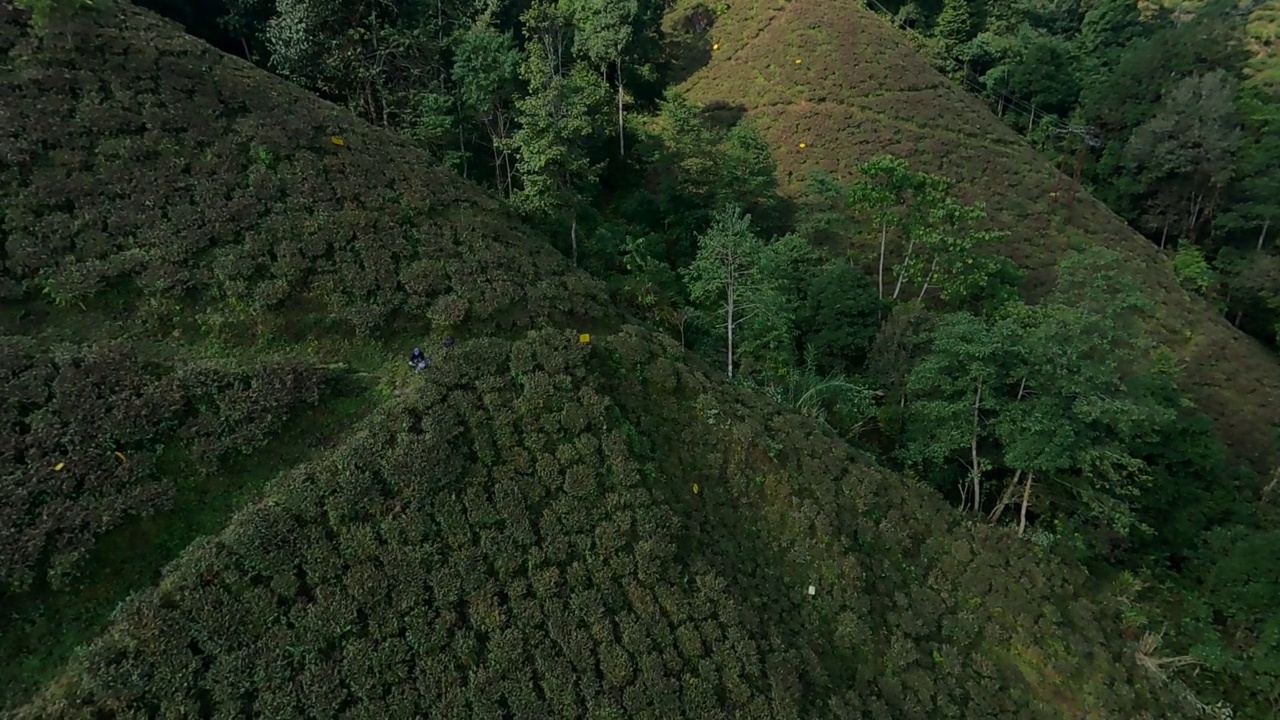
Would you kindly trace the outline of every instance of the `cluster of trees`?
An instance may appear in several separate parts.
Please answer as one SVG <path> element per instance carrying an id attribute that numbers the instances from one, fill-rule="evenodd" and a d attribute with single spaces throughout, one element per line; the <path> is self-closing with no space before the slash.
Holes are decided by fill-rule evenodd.
<path id="1" fill-rule="evenodd" d="M 131 515 L 148 515 L 163 509 L 174 496 L 173 471 L 189 476 L 217 471 L 226 460 L 261 447 L 299 406 L 315 403 L 327 386 L 330 371 L 292 362 L 273 362 L 240 366 L 180 365 L 146 360 L 127 342 L 113 341 L 84 346 L 42 347 L 28 337 L 4 336 L 0 338 L 0 426 L 7 428 L 0 449 L 0 477 L 7 500 L 0 512 L 0 541 L 6 549 L 0 564 L 0 592 L 20 591 L 45 580 L 55 589 L 66 586 L 99 536 Z"/>
<path id="2" fill-rule="evenodd" d="M 735 173 L 762 181 L 735 184 L 692 150 L 669 144 L 662 179 L 604 209 L 610 227 L 630 236 L 622 267 L 597 265 L 624 298 L 680 342 L 720 364 L 728 376 L 766 392 L 933 486 L 979 522 L 1012 526 L 1015 533 L 1094 569 L 1100 578 L 1139 578 L 1148 613 L 1133 630 L 1156 632 L 1160 618 L 1181 623 L 1181 632 L 1164 642 L 1209 668 L 1187 680 L 1206 704 L 1226 703 L 1241 711 L 1272 710 L 1275 654 L 1266 622 L 1237 620 L 1253 611 L 1257 580 L 1235 575 L 1230 593 L 1213 586 L 1224 579 L 1206 561 L 1224 549 L 1241 559 L 1261 549 L 1270 510 L 1251 501 L 1249 472 L 1227 458 L 1206 420 L 1176 388 L 1177 366 L 1146 334 L 1153 311 L 1133 280 L 1118 274 L 1116 253 L 1098 248 L 1070 255 L 1061 262 L 1054 291 L 1036 303 L 1026 303 L 1015 292 L 1022 273 L 987 248 L 1002 236 L 985 229 L 983 207 L 960 202 L 948 179 L 913 170 L 897 157 L 877 157 L 859 167 L 859 180 L 845 185 L 817 174 L 807 197 L 792 207 L 777 198 L 769 156 L 738 153 Z M 688 108 L 674 95 L 663 102 L 651 126 L 670 127 Z M 627 216 L 632 204 L 661 210 L 664 227 L 643 226 L 642 214 Z M 703 147 L 722 147 L 729 133 L 703 124 Z M 848 256 L 832 257 L 815 247 L 853 247 Z M 749 139 L 750 126 L 740 123 L 731 132 Z M 677 237 L 662 234 L 673 225 L 683 231 Z"/>
<path id="3" fill-rule="evenodd" d="M 1280 316 L 1278 257 L 1272 240 L 1280 223 L 1280 88 L 1275 83 L 1275 59 L 1266 46 L 1249 40 L 1266 20 L 1263 4 L 1242 5 L 1229 0 L 1143 9 L 1133 0 L 1038 2 L 1027 0 L 913 0 L 885 3 L 898 19 L 926 35 L 943 68 L 986 92 L 995 109 L 1046 151 L 1062 157 L 1061 166 L 1069 175 L 1083 162 L 1082 179 L 1092 192 L 1162 248 L 1176 254 L 1178 273 L 1188 289 L 1212 299 L 1234 324 L 1275 347 Z M 1068 125 L 1088 132 L 1054 132 Z"/>
<path id="4" fill-rule="evenodd" d="M 59 717 L 58 708 L 110 708 L 114 713 L 304 715 L 318 710 L 359 717 L 485 714 L 713 717 L 833 714 L 875 717 L 1057 717 L 1039 704 L 1018 663 L 1052 674 L 1074 667 L 1096 706 L 1133 718 L 1161 707 L 1133 671 L 1098 651 L 1104 632 L 1086 602 L 1066 608 L 1067 576 L 1028 547 L 1012 548 L 994 532 L 960 532 L 925 489 L 855 465 L 851 450 L 794 416 L 761 426 L 767 406 L 686 366 L 676 343 L 630 328 L 585 347 L 568 331 L 539 331 L 514 342 L 486 339 L 462 343 L 409 393 L 381 410 L 330 454 L 279 479 L 265 500 L 245 510 L 221 533 L 189 547 L 161 584 L 130 599 L 115 613 L 114 626 L 18 717 Z M 698 391 L 726 422 L 711 426 L 681 398 Z M 743 472 L 744 467 L 771 473 L 762 483 Z M 1023 643 L 1027 631 L 1040 640 L 1033 654 Z M 794 502 L 769 504 L 775 492 Z"/>

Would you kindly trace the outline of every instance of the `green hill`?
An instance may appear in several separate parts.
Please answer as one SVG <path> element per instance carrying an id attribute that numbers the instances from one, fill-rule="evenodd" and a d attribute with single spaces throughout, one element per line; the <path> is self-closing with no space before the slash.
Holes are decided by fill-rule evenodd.
<path id="1" fill-rule="evenodd" d="M 1101 244 L 1129 255 L 1127 273 L 1139 278 L 1160 309 L 1156 321 L 1163 340 L 1185 364 L 1182 389 L 1216 422 L 1218 436 L 1242 459 L 1267 474 L 1277 463 L 1274 429 L 1280 425 L 1280 366 L 1268 352 L 1177 285 L 1170 261 L 1102 204 L 1081 191 L 1068 212 L 1054 194 L 1064 195 L 1069 182 L 981 104 L 934 70 L 899 32 L 855 2 L 731 0 L 722 4 L 711 27 L 699 35 L 684 20 L 695 6 L 685 2 L 669 13 L 668 24 L 692 73 L 683 85 L 690 98 L 732 118 L 744 113 L 753 120 L 776 153 L 781 181 L 795 193 L 813 170 L 821 169 L 846 180 L 855 177 L 857 164 L 885 152 L 906 159 L 913 167 L 950 177 L 968 200 L 986 202 L 993 225 L 1011 234 L 999 250 L 1031 273 L 1030 291 L 1044 286 L 1055 263 L 1070 248 Z"/>
<path id="2" fill-rule="evenodd" d="M 287 717 L 546 716 L 1170 718 L 1178 706 L 1149 684 L 1141 653 L 1117 636 L 1111 612 L 1079 595 L 1083 577 L 1002 529 L 964 522 L 927 488 L 881 471 L 810 421 L 725 382 L 674 343 L 626 322 L 601 289 L 472 186 L 436 170 L 407 143 L 126 5 L 99 0 L 92 11 L 34 33 L 14 5 L 0 1 L 0 122 L 4 308 L 0 359 L 9 433 L 0 451 L 10 525 L 33 549 L 25 562 L 7 561 L 3 576 L 2 705 L 10 717 Z M 426 346 L 435 363 L 420 376 L 403 366 L 404 350 Z"/>

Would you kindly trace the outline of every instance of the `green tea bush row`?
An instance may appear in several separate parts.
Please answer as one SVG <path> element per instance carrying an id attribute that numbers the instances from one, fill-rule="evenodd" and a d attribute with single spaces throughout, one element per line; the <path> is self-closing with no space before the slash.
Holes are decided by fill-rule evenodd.
<path id="1" fill-rule="evenodd" d="M 0 336 L 0 448 L 0 548 L 0 588 L 23 589 L 44 572 L 56 588 L 64 583 L 99 535 L 132 515 L 148 515 L 166 507 L 174 494 L 174 478 L 156 466 L 166 450 L 187 451 L 181 472 L 186 475 L 211 470 L 229 453 L 246 452 L 261 446 L 297 406 L 316 402 L 328 378 L 328 371 L 294 363 L 271 363 L 248 367 L 179 366 L 145 360 L 125 341 L 109 341 L 83 347 L 42 348 L 29 338 Z"/>
<path id="2" fill-rule="evenodd" d="M 246 74 L 242 65 L 130 8 L 115 5 L 42 35 L 25 31 L 8 6 L 0 10 L 6 40 L 0 43 L 0 94 L 6 100 L 6 113 L 0 119 L 0 238 L 0 291 L 6 299 L 43 298 L 74 308 L 108 289 L 130 288 L 156 300 L 192 297 L 261 312 L 304 298 L 321 301 L 329 314 L 358 332 L 370 332 L 400 313 L 449 325 L 514 327 L 531 317 L 587 318 L 609 315 L 604 287 L 579 273 L 564 273 L 564 259 L 542 241 L 528 239 L 508 212 L 480 191 L 437 169 L 400 137 L 365 126 L 345 111 L 320 103 L 297 87 L 262 73 Z"/>
<path id="3" fill-rule="evenodd" d="M 807 422 L 780 415 L 766 428 L 741 420 L 750 400 L 677 363 L 678 349 L 656 353 L 652 336 L 632 332 L 581 346 L 570 333 L 541 332 L 514 343 L 492 340 L 462 343 L 407 396 L 371 419 L 329 456 L 284 476 L 220 535 L 199 541 L 168 568 L 160 584 L 125 602 L 102 638 L 82 650 L 63 675 L 15 717 L 59 718 L 109 712 L 116 717 L 682 717 L 1061 718 L 1039 693 L 1092 707 L 1076 686 L 1035 687 L 1011 660 L 1022 636 L 1057 639 L 1070 630 L 1071 645 L 1036 649 L 1048 665 L 1117 684 L 1103 698 L 1114 715 L 1139 718 L 1154 702 L 1083 608 L 1063 610 L 1069 590 L 1034 568 L 1029 553 L 996 532 L 957 528 L 927 492 L 866 467 Z M 703 407 L 719 406 L 728 425 L 710 426 L 690 399 L 718 391 Z M 652 422 L 636 422 L 642 396 L 653 402 Z"/>

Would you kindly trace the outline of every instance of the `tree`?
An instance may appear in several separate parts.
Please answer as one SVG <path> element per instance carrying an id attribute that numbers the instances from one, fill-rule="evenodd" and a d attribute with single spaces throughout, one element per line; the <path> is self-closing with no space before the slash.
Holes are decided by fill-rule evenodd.
<path id="1" fill-rule="evenodd" d="M 931 287 L 936 287 L 942 300 L 954 303 L 978 298 L 987 294 L 993 281 L 1005 274 L 1012 263 L 1006 259 L 979 254 L 980 249 L 1006 238 L 1007 233 L 977 229 L 987 218 L 984 204 L 966 205 L 951 196 L 934 196 L 926 210 L 924 222 L 912 232 L 919 234 L 919 245 L 922 251 L 920 264 L 904 266 L 899 277 L 899 284 L 904 276 L 920 287 L 919 298 L 924 299 Z M 926 272 L 924 262 L 929 262 Z"/>
<path id="2" fill-rule="evenodd" d="M 968 0 L 944 0 L 942 11 L 938 17 L 933 32 L 944 57 L 953 62 L 957 60 L 961 46 L 973 39 L 977 32 L 977 24 Z"/>
<path id="3" fill-rule="evenodd" d="M 588 60 L 601 69 L 602 78 L 606 75 L 608 66 L 612 64 L 615 70 L 617 122 L 619 154 L 625 156 L 626 149 L 625 142 L 624 101 L 625 95 L 623 65 L 627 47 L 632 38 L 634 22 L 639 8 L 637 0 L 571 0 L 573 16 L 577 30 L 574 36 L 574 50 L 577 55 Z"/>
<path id="4" fill-rule="evenodd" d="M 720 181 L 716 184 L 715 195 L 717 204 L 736 204 L 752 215 L 754 224 L 767 234 L 786 233 L 788 225 L 777 183 L 777 166 L 769 145 L 760 134 L 755 124 L 747 117 L 734 124 L 715 150 Z"/>
<path id="5" fill-rule="evenodd" d="M 1084 13 L 1079 31 L 1072 42 L 1082 69 L 1081 77 L 1095 81 L 1103 81 L 1114 68 L 1130 43 L 1142 37 L 1147 27 L 1141 21 L 1138 4 L 1129 0 L 1100 0 Z"/>
<path id="6" fill-rule="evenodd" d="M 528 39 L 526 58 L 520 73 L 529 85 L 529 94 L 518 100 L 516 106 L 520 127 L 512 139 L 519 152 L 516 169 L 522 185 L 511 199 L 522 211 L 546 220 L 554 220 L 559 213 L 568 212 L 572 260 L 578 262 L 578 225 L 582 202 L 579 190 L 594 184 L 602 166 L 591 159 L 589 148 L 598 137 L 608 92 L 600 77 L 583 66 L 570 63 L 565 53 L 569 33 L 568 18 L 557 6 L 538 4 L 524 14 Z"/>
<path id="7" fill-rule="evenodd" d="M 906 436 L 901 454 L 908 464 L 922 469 L 935 468 L 957 460 L 967 467 L 967 476 L 960 486 L 961 508 L 982 512 L 983 476 L 990 463 L 984 456 L 988 451 L 984 444 L 990 441 L 990 413 L 984 412 L 1001 401 L 1001 388 L 1011 373 L 1003 366 L 1008 356 L 1007 338 L 994 333 L 988 319 L 962 311 L 944 315 L 930 334 L 931 348 L 928 354 L 908 375 L 906 390 L 911 398 L 907 410 Z"/>
<path id="8" fill-rule="evenodd" d="M 1215 283 L 1215 277 L 1212 269 L 1205 257 L 1204 253 L 1199 247 L 1188 244 L 1178 248 L 1173 260 L 1175 275 L 1184 288 L 1202 296 L 1208 296 Z"/>
<path id="9" fill-rule="evenodd" d="M 876 337 L 884 304 L 877 294 L 874 282 L 856 268 L 846 263 L 832 263 L 810 278 L 804 293 L 804 304 L 798 316 L 799 342 L 812 350 L 812 365 L 817 372 L 847 374 L 860 370 Z"/>
<path id="10" fill-rule="evenodd" d="M 1246 316 L 1258 322 L 1250 323 L 1254 328 L 1260 328 L 1263 339 L 1269 341 L 1274 340 L 1273 326 L 1280 315 L 1280 257 L 1256 249 L 1244 252 L 1231 248 L 1224 248 L 1215 259 L 1215 263 L 1224 281 L 1226 308 L 1234 325 L 1240 327 Z"/>
<path id="11" fill-rule="evenodd" d="M 879 296 L 884 299 L 885 291 L 884 276 L 889 232 L 891 228 L 901 228 L 903 223 L 902 208 L 909 193 L 916 183 L 916 175 L 909 170 L 905 160 L 891 156 L 882 155 L 860 164 L 857 169 L 863 179 L 856 181 L 850 186 L 847 203 L 853 209 L 861 212 L 878 226 L 880 234 L 878 271 L 877 276 Z"/>
<path id="12" fill-rule="evenodd" d="M 1125 151 L 1129 160 L 1152 191 L 1154 204 L 1167 213 L 1162 231 L 1162 247 L 1172 219 L 1178 221 L 1181 236 L 1194 242 L 1199 227 L 1212 216 L 1224 189 L 1231 179 L 1241 138 L 1234 100 L 1236 84 L 1224 71 L 1216 70 L 1182 80 L 1166 97 L 1160 112 L 1135 130 Z"/>
<path id="13" fill-rule="evenodd" d="M 1009 506 L 1019 507 L 1019 534 L 1025 532 L 1031 507 L 1056 520 L 1097 523 L 1121 533 L 1140 526 L 1130 505 L 1149 476 L 1134 448 L 1155 438 L 1176 415 L 1157 390 L 1172 382 L 1146 360 L 1149 345 L 1135 328 L 1134 311 L 1146 304 L 1114 267 L 1115 256 L 1103 252 L 1069 256 L 1060 266 L 1059 285 L 1045 302 L 1032 306 L 1015 301 L 989 317 L 963 312 L 944 315 L 930 335 L 930 351 L 908 376 L 905 441 L 900 455 L 912 466 L 935 473 L 954 463 L 964 469 L 961 506 L 982 509 L 990 475 L 995 472 L 1004 485 L 988 518 L 997 522 Z"/>
<path id="14" fill-rule="evenodd" d="M 1280 102 L 1256 87 L 1248 87 L 1237 100 L 1243 124 L 1244 138 L 1237 154 L 1237 165 L 1233 173 L 1234 183 L 1229 190 L 1230 206 L 1215 219 L 1215 228 L 1244 233 L 1255 233 L 1255 249 L 1262 250 L 1266 245 L 1269 233 L 1280 224 Z"/>
<path id="15" fill-rule="evenodd" d="M 715 213 L 711 228 L 699 237 L 698 252 L 694 262 L 682 271 L 694 302 L 715 308 L 727 340 L 726 368 L 729 379 L 735 376 L 735 352 L 742 341 L 737 329 L 750 320 L 764 333 L 775 335 L 790 324 L 783 297 L 777 290 L 776 279 L 769 275 L 769 250 L 752 230 L 750 218 L 734 205 Z"/>
<path id="16" fill-rule="evenodd" d="M 1003 86 L 1006 91 L 1031 103 L 1038 113 L 1052 113 L 1063 116 L 1068 115 L 1077 102 L 1080 90 L 1071 49 L 1066 40 L 1025 29 L 1018 34 L 1018 50 L 1003 69 Z"/>
<path id="17" fill-rule="evenodd" d="M 497 192 L 509 198 L 512 190 L 512 171 L 509 148 L 510 104 L 517 91 L 520 54 L 511 35 L 498 31 L 484 23 L 476 23 L 458 35 L 454 46 L 452 75 L 463 107 L 474 118 L 483 124 L 490 137 Z"/>

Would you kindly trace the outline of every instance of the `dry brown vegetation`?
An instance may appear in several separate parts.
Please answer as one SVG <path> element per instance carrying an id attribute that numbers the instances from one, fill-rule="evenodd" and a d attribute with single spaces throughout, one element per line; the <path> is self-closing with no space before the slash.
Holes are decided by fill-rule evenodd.
<path id="1" fill-rule="evenodd" d="M 906 158 L 913 167 L 953 178 L 966 200 L 986 202 L 994 226 L 1011 233 L 1000 251 L 1031 272 L 1028 291 L 1045 287 L 1049 272 L 1066 250 L 1096 243 L 1124 252 L 1130 259 L 1128 271 L 1140 279 L 1160 310 L 1157 320 L 1163 340 L 1185 364 L 1182 388 L 1215 422 L 1219 436 L 1240 458 L 1264 472 L 1276 463 L 1275 427 L 1280 426 L 1280 366 L 1268 352 L 1178 286 L 1169 260 L 1101 203 L 1081 192 L 1069 215 L 1050 198 L 1062 176 L 984 106 L 934 70 L 898 31 L 857 3 L 833 0 L 727 0 L 724 11 L 704 35 L 691 35 L 679 21 L 693 5 L 685 1 L 672 11 L 668 24 L 690 59 L 709 58 L 683 85 L 690 98 L 709 107 L 745 111 L 774 148 L 782 183 L 795 192 L 815 168 L 851 180 L 859 163 L 882 153 Z"/>

